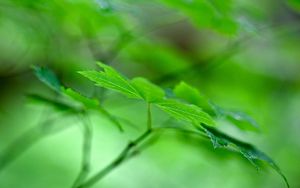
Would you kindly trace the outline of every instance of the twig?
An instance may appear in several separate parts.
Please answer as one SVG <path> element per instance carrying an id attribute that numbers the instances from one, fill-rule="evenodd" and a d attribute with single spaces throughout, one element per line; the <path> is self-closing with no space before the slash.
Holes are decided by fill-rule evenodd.
<path id="1" fill-rule="evenodd" d="M 92 139 L 92 126 L 90 121 L 86 114 L 79 117 L 83 123 L 82 122 L 83 132 L 83 138 L 82 153 L 82 157 L 81 168 L 79 173 L 75 181 L 74 182 L 72 187 L 74 188 L 79 185 L 84 181 L 88 174 L 90 170 L 91 157 Z"/>
<path id="2" fill-rule="evenodd" d="M 149 147 L 156 143 L 160 138 L 162 134 L 161 133 L 163 132 L 159 132 L 153 129 L 151 130 L 156 133 L 154 134 L 146 141 L 141 144 L 140 145 L 140 146 L 135 148 L 127 157 L 126 159 L 129 160 L 130 158 L 135 156 L 141 153 L 141 151 L 143 151 L 147 149 Z"/>
<path id="3" fill-rule="evenodd" d="M 124 132 L 124 130 L 122 126 L 117 119 L 117 118 L 110 114 L 106 109 L 102 107 L 102 104 L 98 109 L 100 113 L 101 113 L 107 117 L 114 125 L 116 125 L 120 132 Z"/>
<path id="4" fill-rule="evenodd" d="M 149 102 L 147 105 L 147 129 L 150 130 L 152 129 L 152 117 L 151 119 L 152 115 L 151 110 L 151 105 Z"/>
<path id="5" fill-rule="evenodd" d="M 79 188 L 86 188 L 90 187 L 99 181 L 104 177 L 115 169 L 123 163 L 127 158 L 127 157 L 131 156 L 132 151 L 135 148 L 146 139 L 151 135 L 152 131 L 152 122 L 151 109 L 150 104 L 148 104 L 147 111 L 147 130 L 137 138 L 134 140 L 128 143 L 127 145 L 117 157 L 115 160 L 114 160 L 107 166 L 89 179 L 85 182 L 76 187 Z"/>
<path id="6" fill-rule="evenodd" d="M 152 131 L 150 130 L 145 131 L 143 134 L 133 141 L 129 142 L 127 145 L 114 161 L 112 162 L 102 170 L 88 180 L 84 183 L 78 186 L 77 188 L 86 188 L 90 187 L 100 180 L 112 171 L 122 164 L 123 160 L 124 162 L 125 160 L 132 150 L 134 148 L 143 141 L 150 135 Z"/>

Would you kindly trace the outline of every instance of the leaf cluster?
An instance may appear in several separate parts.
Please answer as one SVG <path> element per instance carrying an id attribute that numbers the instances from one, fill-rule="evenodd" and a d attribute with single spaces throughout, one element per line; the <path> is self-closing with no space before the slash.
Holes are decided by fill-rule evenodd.
<path id="1" fill-rule="evenodd" d="M 132 98 L 145 101 L 145 102 L 156 106 L 167 113 L 173 118 L 183 121 L 191 125 L 198 131 L 205 134 L 211 141 L 214 147 L 217 148 L 221 147 L 234 150 L 240 153 L 258 168 L 261 164 L 260 162 L 266 163 L 280 174 L 288 185 L 287 180 L 273 160 L 265 154 L 250 144 L 241 141 L 223 133 L 215 128 L 216 123 L 213 118 L 224 117 L 242 129 L 255 130 L 257 129 L 257 123 L 252 118 L 245 114 L 240 112 L 236 112 L 224 109 L 216 105 L 202 95 L 200 93 L 197 89 L 183 82 L 176 86 L 173 92 L 176 98 L 167 98 L 163 89 L 147 80 L 144 78 L 137 78 L 129 79 L 119 73 L 111 67 L 102 63 L 97 64 L 103 69 L 100 71 L 84 71 L 78 72 L 82 75 L 95 83 L 95 85 L 118 92 L 130 98 Z"/>
<path id="2" fill-rule="evenodd" d="M 162 88 L 141 77 L 130 79 L 121 74 L 110 66 L 99 62 L 98 65 L 101 69 L 100 71 L 88 70 L 90 71 L 80 71 L 79 73 L 93 82 L 97 86 L 115 91 L 129 98 L 143 101 L 149 105 L 153 105 L 165 112 L 172 118 L 179 120 L 186 123 L 202 136 L 209 138 L 215 148 L 224 148 L 238 152 L 247 159 L 258 169 L 263 163 L 267 164 L 278 172 L 283 177 L 288 187 L 288 183 L 286 178 L 272 159 L 252 145 L 232 137 L 222 132 L 216 128 L 216 123 L 215 119 L 220 118 L 224 118 L 243 130 L 257 130 L 258 126 L 256 122 L 251 117 L 244 113 L 225 109 L 217 105 L 204 96 L 195 88 L 184 82 L 179 83 L 172 92 L 172 97 L 168 97 Z M 101 107 L 98 101 L 84 96 L 70 88 L 66 88 L 62 86 L 53 72 L 48 69 L 38 67 L 34 67 L 36 76 L 46 85 L 57 93 L 59 97 L 65 100 L 50 99 L 37 95 L 31 95 L 31 98 L 43 102 L 60 110 L 69 110 L 76 113 L 84 112 L 87 110 L 97 110 L 103 113 L 115 124 L 122 130 L 121 126 L 116 118 Z"/>

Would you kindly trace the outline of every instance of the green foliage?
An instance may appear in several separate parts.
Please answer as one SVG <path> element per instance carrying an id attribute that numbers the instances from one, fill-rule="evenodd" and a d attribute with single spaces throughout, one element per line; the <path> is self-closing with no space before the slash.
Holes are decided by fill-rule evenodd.
<path id="1" fill-rule="evenodd" d="M 214 110 L 218 118 L 224 118 L 231 122 L 235 125 L 239 127 L 240 129 L 256 131 L 259 129 L 259 126 L 255 120 L 250 116 L 243 112 L 230 110 L 225 109 L 213 103 L 211 103 L 212 107 Z"/>
<path id="2" fill-rule="evenodd" d="M 259 131 L 258 123 L 246 113 L 229 107 L 240 106 L 244 109 L 252 110 L 251 115 L 263 117 L 262 131 L 272 126 L 267 136 L 270 142 L 267 146 L 288 173 L 300 173 L 292 161 L 299 156 L 297 127 L 299 92 L 299 67 L 296 60 L 300 59 L 299 50 L 298 13 L 300 9 L 299 0 L 278 1 L 228 0 L 157 0 L 153 1 L 141 0 L 56 0 L 50 1 L 36 0 L 2 0 L 0 4 L 0 75 L 1 101 L 6 107 L 0 106 L 0 121 L 3 143 L 10 140 L 10 129 L 24 131 L 27 125 L 24 119 L 31 118 L 36 121 L 37 115 L 46 120 L 37 122 L 39 126 L 25 134 L 0 155 L 0 170 L 20 155 L 38 140 L 72 125 L 80 125 L 80 137 L 75 133 L 62 139 L 73 138 L 82 141 L 82 164 L 79 175 L 72 187 L 90 187 L 111 171 L 155 142 L 159 136 L 166 138 L 160 131 L 175 127 L 177 131 L 185 131 L 185 144 L 195 144 L 195 134 L 212 142 L 214 148 L 222 148 L 239 153 L 259 169 L 265 164 L 276 170 L 289 186 L 286 178 L 272 159 L 252 145 L 236 138 L 236 133 L 246 137 L 249 131 Z M 232 187 L 234 183 L 238 186 L 248 178 L 250 187 L 267 185 L 275 188 L 278 184 L 274 179 L 257 174 L 260 178 L 253 178 L 251 173 L 239 173 L 243 166 L 237 161 L 227 166 L 208 165 L 200 171 L 193 162 L 181 157 L 187 156 L 189 160 L 199 154 L 189 147 L 180 147 L 169 138 L 163 150 L 171 151 L 180 159 L 171 165 L 186 165 L 191 174 L 203 173 L 210 177 L 202 182 L 204 187 L 217 186 L 217 182 L 210 182 L 212 170 L 214 178 L 219 178 L 229 182 L 224 187 Z M 118 139 L 114 133 L 106 132 L 104 127 L 96 127 L 102 130 L 98 132 L 111 139 L 101 147 L 101 142 L 94 142 L 92 124 L 101 125 L 107 123 L 102 119 L 106 119 L 124 133 L 120 143 L 125 145 L 119 156 L 110 164 L 94 176 L 89 174 L 91 165 L 100 161 L 102 156 L 91 162 L 91 143 L 97 143 L 97 152 L 105 152 L 104 149 L 115 149 L 110 144 L 117 144 Z M 22 113 L 19 98 L 23 88 L 25 93 L 35 87 L 32 77 L 26 77 L 31 64 L 40 66 L 32 66 L 35 75 L 47 88 L 40 93 L 27 95 L 31 102 L 42 104 L 32 111 L 45 107 L 45 113 Z M 21 182 L 23 170 L 12 170 L 4 174 L 0 187 L 10 185 L 10 181 Z M 108 64 L 119 66 L 116 62 L 123 62 L 120 66 L 141 77 L 127 78 Z M 187 182 L 186 187 L 194 187 L 199 184 L 176 173 L 175 181 L 169 184 Z M 56 166 L 70 172 L 63 179 L 72 173 L 73 167 L 72 163 L 79 157 L 72 157 L 72 161 Z M 160 157 L 152 157 L 153 160 L 169 160 L 170 156 L 163 156 L 160 149 L 151 151 Z M 217 174 L 212 168 L 232 171 L 230 178 Z M 82 82 L 83 76 L 102 89 L 89 87 Z M 34 180 L 32 187 L 44 187 L 29 176 L 28 169 L 24 177 L 28 180 Z M 55 67 L 65 80 L 60 80 L 52 70 L 43 67 Z M 106 95 L 106 88 L 125 96 L 119 99 L 119 95 Z M 219 159 L 230 160 L 223 152 L 215 151 Z M 206 164 L 208 156 L 202 155 L 196 159 Z M 91 70 L 97 60 L 103 60 L 95 70 Z M 160 181 L 174 174 L 165 173 L 165 178 L 158 174 Z M 123 127 L 120 121 L 131 125 L 134 129 Z M 210 149 L 205 141 L 200 149 Z M 66 123 L 68 117 L 73 120 L 76 116 L 76 122 Z M 195 87 L 186 83 L 202 83 Z M 297 187 L 297 175 L 292 176 L 296 181 L 293 186 Z M 78 146 L 72 142 L 72 149 L 77 150 Z M 141 114 L 146 110 L 139 108 L 147 106 L 147 114 Z M 58 183 L 52 186 L 70 187 Z M 259 132 L 253 133 L 249 136 L 257 137 Z M 48 150 L 41 150 L 53 153 L 53 147 Z M 89 70 L 79 72 L 82 76 L 75 73 L 79 70 Z M 6 125 L 14 122 L 16 127 Z M 74 89 L 63 85 L 73 85 Z M 58 117 L 63 125 L 57 123 Z M 192 131 L 193 137 L 187 137 Z M 16 183 L 12 187 L 22 186 Z M 239 129 L 232 129 L 228 124 Z M 178 153 L 172 151 L 177 147 Z M 51 174 L 46 167 L 45 172 Z M 146 121 L 145 127 L 140 126 Z M 231 167 L 238 164 L 238 168 Z M 258 138 L 257 145 L 261 144 Z"/>
<path id="3" fill-rule="evenodd" d="M 185 104 L 175 100 L 168 99 L 158 103 L 158 107 L 170 114 L 173 117 L 177 119 L 186 121 L 196 125 L 199 125 L 200 123 L 204 123 L 204 124 L 213 126 L 215 124 L 212 118 L 198 107 L 194 105 Z"/>
<path id="4" fill-rule="evenodd" d="M 250 128 L 242 125 L 243 124 L 249 124 L 255 127 L 257 126 L 255 121 L 250 117 L 242 113 L 225 110 L 210 102 L 203 96 L 200 93 L 197 89 L 183 82 L 179 84 L 173 89 L 176 96 L 190 103 L 189 104 L 173 99 L 166 98 L 162 89 L 143 78 L 135 78 L 130 81 L 130 80 L 122 76 L 115 70 L 113 68 L 101 63 L 100 66 L 105 70 L 100 72 L 94 71 L 83 71 L 79 73 L 93 81 L 98 86 L 117 91 L 131 98 L 134 96 L 138 99 L 142 99 L 146 102 L 153 103 L 172 117 L 179 120 L 190 123 L 194 127 L 199 130 L 204 130 L 205 134 L 210 138 L 215 148 L 221 147 L 228 148 L 233 148 L 239 152 L 258 168 L 261 164 L 256 161 L 264 161 L 278 172 L 284 179 L 289 187 L 287 180 L 278 167 L 269 157 L 251 145 L 238 140 L 227 135 L 210 126 L 215 126 L 214 119 L 200 108 L 202 106 L 208 108 L 208 106 L 212 108 L 217 116 L 224 116 L 229 120 L 235 123 L 235 124 L 243 129 Z"/>
<path id="5" fill-rule="evenodd" d="M 195 128 L 205 133 L 210 138 L 214 148 L 225 148 L 240 152 L 245 157 L 254 165 L 258 168 L 261 164 L 259 161 L 265 162 L 277 171 L 284 179 L 288 186 L 287 180 L 273 160 L 250 144 L 238 140 L 217 130 L 217 129 L 210 126 L 215 126 L 215 122 L 211 116 L 226 118 L 242 129 L 251 130 L 252 127 L 257 128 L 257 123 L 250 117 L 244 113 L 226 110 L 211 102 L 205 97 L 195 88 L 182 81 L 175 87 L 173 91 L 177 99 L 170 99 L 166 97 L 163 89 L 144 78 L 138 77 L 131 80 L 123 76 L 111 67 L 102 63 L 97 64 L 104 70 L 98 71 L 81 71 L 80 74 L 94 82 L 98 86 L 116 91 L 128 97 L 143 100 L 149 104 L 152 103 L 175 119 L 181 120 L 190 124 Z M 98 100 L 87 98 L 70 88 L 65 89 L 60 83 L 55 75 L 51 70 L 44 68 L 34 67 L 35 73 L 39 79 L 49 87 L 59 93 L 59 99 L 52 99 L 36 95 L 30 95 L 30 98 L 51 106 L 60 111 L 69 111 L 77 113 L 91 109 L 95 109 L 100 111 L 122 130 L 123 130 L 117 119 L 100 106 Z M 151 121 L 148 126 L 151 130 Z M 149 117 L 151 118 L 151 111 L 149 111 Z M 211 115 L 201 109 L 208 111 Z"/>
<path id="6" fill-rule="evenodd" d="M 69 111 L 78 115 L 80 113 L 85 113 L 89 110 L 95 110 L 99 112 L 105 116 L 121 131 L 123 131 L 122 126 L 117 118 L 109 113 L 108 111 L 101 107 L 97 99 L 93 99 L 86 97 L 70 88 L 64 88 L 60 83 L 54 72 L 49 69 L 45 68 L 37 67 L 37 65 L 34 69 L 36 76 L 40 80 L 52 89 L 54 88 L 52 83 L 54 82 L 56 87 L 55 91 L 59 92 L 56 98 L 52 99 L 42 96 L 34 94 L 35 95 L 28 95 L 31 100 L 37 102 L 46 104 L 52 107 L 57 110 L 62 111 Z"/>
<path id="7" fill-rule="evenodd" d="M 154 103 L 163 99 L 165 95 L 164 91 L 159 87 L 153 84 L 146 79 L 144 78 L 138 77 L 131 80 L 131 83 L 136 89 L 140 94 L 142 98 L 146 101 L 150 103 Z"/>
<path id="8" fill-rule="evenodd" d="M 45 84 L 52 89 L 57 92 L 61 92 L 61 85 L 59 81 L 54 72 L 49 69 L 36 66 L 33 66 L 34 72 L 37 77 Z"/>
<path id="9" fill-rule="evenodd" d="M 240 153 L 254 165 L 258 170 L 261 165 L 260 161 L 261 162 L 265 162 L 275 170 L 277 171 L 277 173 L 281 175 L 285 182 L 288 188 L 289 184 L 286 178 L 283 174 L 279 168 L 272 159 L 262 152 L 257 149 L 253 146 L 247 143 L 240 141 L 221 132 L 211 127 L 205 126 L 203 126 L 203 128 L 213 144 L 214 148 L 223 148 L 232 149 Z"/>
<path id="10" fill-rule="evenodd" d="M 81 71 L 80 74 L 95 82 L 96 85 L 117 91 L 131 98 L 142 99 L 147 102 L 156 104 L 160 108 L 167 112 L 174 117 L 178 119 L 190 122 L 195 124 L 204 123 L 208 125 L 214 125 L 212 118 L 206 113 L 202 111 L 199 107 L 192 105 L 188 105 L 177 101 L 164 98 L 164 93 L 162 89 L 143 78 L 135 78 L 130 81 L 126 78 L 120 75 L 117 71 L 110 67 L 102 63 L 98 65 L 105 69 L 101 72 L 93 71 Z"/>
<path id="11" fill-rule="evenodd" d="M 223 119 L 221 118 L 228 120 L 239 128 L 245 130 L 257 131 L 259 127 L 256 121 L 251 117 L 245 113 L 244 112 L 229 110 L 223 108 L 214 103 L 202 95 L 201 94 L 197 89 L 191 86 L 184 82 L 180 82 L 174 89 L 174 93 L 177 97 L 186 101 L 190 103 L 198 106 L 209 112 L 212 116 L 216 116 L 218 118 Z"/>
<path id="12" fill-rule="evenodd" d="M 300 1 L 298 0 L 288 0 L 287 2 L 290 7 L 299 12 L 300 12 Z"/>
<path id="13" fill-rule="evenodd" d="M 132 85 L 128 79 L 121 75 L 112 68 L 102 63 L 98 63 L 98 64 L 102 69 L 103 67 L 103 71 L 99 72 L 95 71 L 84 71 L 78 72 L 81 74 L 97 84 L 96 85 L 114 90 L 120 92 L 125 95 L 131 98 L 141 98 L 141 97 L 138 91 Z"/>
<path id="14" fill-rule="evenodd" d="M 201 94 L 195 87 L 193 87 L 182 81 L 177 85 L 175 87 L 173 91 L 176 96 L 181 99 L 182 99 L 191 104 L 193 104 L 202 108 L 208 111 L 212 110 L 211 109 L 211 106 L 207 98 L 202 95 Z"/>

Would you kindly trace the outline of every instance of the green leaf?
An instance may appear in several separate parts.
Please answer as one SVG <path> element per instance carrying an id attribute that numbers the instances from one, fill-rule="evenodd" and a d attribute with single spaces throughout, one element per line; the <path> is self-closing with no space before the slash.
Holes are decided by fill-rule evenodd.
<path id="1" fill-rule="evenodd" d="M 115 125 L 122 131 L 123 131 L 122 127 L 118 120 L 100 106 L 98 100 L 89 98 L 84 96 L 70 88 L 64 88 L 60 83 L 54 72 L 49 69 L 35 66 L 33 68 L 37 77 L 44 83 L 49 87 L 54 90 L 60 94 L 60 99 L 51 99 L 37 95 L 29 95 L 30 99 L 36 102 L 43 103 L 51 106 L 55 109 L 59 111 L 66 111 L 81 112 L 84 110 L 93 109 L 98 111 L 104 115 Z"/>
<path id="2" fill-rule="evenodd" d="M 173 91 L 176 96 L 177 97 L 184 100 L 189 103 L 200 107 L 207 111 L 211 110 L 211 107 L 207 98 L 202 95 L 201 94 L 198 89 L 195 88 L 182 81 L 177 85 L 176 86 Z"/>
<path id="3" fill-rule="evenodd" d="M 205 130 L 204 131 L 211 140 L 213 144 L 214 148 L 222 148 L 233 149 L 238 152 L 240 153 L 247 159 L 258 169 L 260 168 L 261 164 L 260 162 L 264 162 L 268 164 L 271 167 L 283 178 L 288 188 L 289 186 L 288 182 L 286 178 L 274 161 L 268 156 L 250 144 L 243 142 L 223 133 L 212 127 L 202 125 L 202 128 L 198 128 L 201 132 L 203 128 Z"/>
<path id="4" fill-rule="evenodd" d="M 105 88 L 114 90 L 123 94 L 131 98 L 141 99 L 142 98 L 134 86 L 132 86 L 129 80 L 120 74 L 115 70 L 113 68 L 102 63 L 98 63 L 98 65 L 104 70 L 99 72 L 97 71 L 80 71 L 79 73 L 87 78 L 92 81 L 96 83 L 97 86 L 100 86 Z"/>
<path id="5" fill-rule="evenodd" d="M 72 99 L 77 102 L 81 103 L 83 105 L 88 109 L 94 109 L 99 107 L 99 103 L 97 99 L 91 99 L 87 97 L 86 97 L 70 88 L 65 88 L 67 89 L 63 89 L 63 93 L 68 97 Z"/>
<path id="6" fill-rule="evenodd" d="M 143 78 L 136 78 L 131 81 L 122 76 L 116 71 L 112 68 L 106 65 L 100 63 L 99 65 L 105 70 L 101 72 L 93 71 L 85 71 L 79 72 L 83 75 L 97 84 L 103 87 L 117 91 L 129 97 L 139 99 L 143 99 L 150 103 L 154 103 L 160 108 L 169 113 L 172 117 L 193 123 L 199 124 L 200 123 L 204 123 L 208 125 L 214 125 L 214 122 L 211 117 L 200 108 L 194 105 L 187 104 L 174 100 L 164 99 L 165 94 L 162 89 Z"/>
<path id="7" fill-rule="evenodd" d="M 165 94 L 163 90 L 159 87 L 155 85 L 146 79 L 144 78 L 138 77 L 131 80 L 131 82 L 132 84 L 140 94 L 144 100 L 150 103 L 156 102 L 159 101 L 164 98 Z"/>
<path id="8" fill-rule="evenodd" d="M 257 122 L 250 116 L 243 112 L 230 110 L 225 109 L 213 103 L 211 103 L 212 106 L 218 118 L 224 118 L 231 122 L 235 125 L 241 129 L 246 130 L 257 131 L 259 130 L 259 126 Z"/>
<path id="9" fill-rule="evenodd" d="M 259 130 L 259 126 L 257 122 L 250 116 L 247 114 L 243 112 L 237 111 L 227 111 L 227 119 L 237 126 L 242 129 L 248 130 L 252 130 L 256 131 Z"/>
<path id="10" fill-rule="evenodd" d="M 48 86 L 49 87 L 55 91 L 59 93 L 61 92 L 61 86 L 60 82 L 54 72 L 51 70 L 50 69 L 37 66 L 33 66 L 32 69 L 33 67 L 34 72 L 38 79 Z"/>
<path id="11" fill-rule="evenodd" d="M 260 128 L 259 127 L 256 121 L 251 117 L 245 113 L 238 111 L 234 111 L 225 109 L 215 104 L 210 101 L 205 97 L 195 88 L 189 85 L 184 82 L 180 82 L 174 89 L 173 91 L 178 98 L 183 99 L 188 102 L 190 103 L 198 106 L 205 110 L 205 111 L 214 113 L 218 118 L 224 118 L 226 119 L 241 129 L 246 130 L 256 131 Z"/>
<path id="12" fill-rule="evenodd" d="M 288 5 L 296 11 L 300 12 L 300 1 L 298 0 L 288 0 L 287 3 Z"/>
<path id="13" fill-rule="evenodd" d="M 195 124 L 203 123 L 209 125 L 213 126 L 214 122 L 212 118 L 200 108 L 194 105 L 186 104 L 175 100 L 167 99 L 160 102 L 156 103 L 158 107 L 165 111 L 166 112 L 173 117 L 177 119 L 189 122 Z"/>

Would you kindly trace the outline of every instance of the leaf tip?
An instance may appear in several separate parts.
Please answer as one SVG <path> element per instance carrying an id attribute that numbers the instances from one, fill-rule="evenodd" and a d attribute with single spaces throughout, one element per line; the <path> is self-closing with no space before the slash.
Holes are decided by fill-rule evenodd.
<path id="1" fill-rule="evenodd" d="M 96 65 L 97 65 L 102 68 L 105 68 L 107 65 L 100 61 L 96 61 Z"/>

